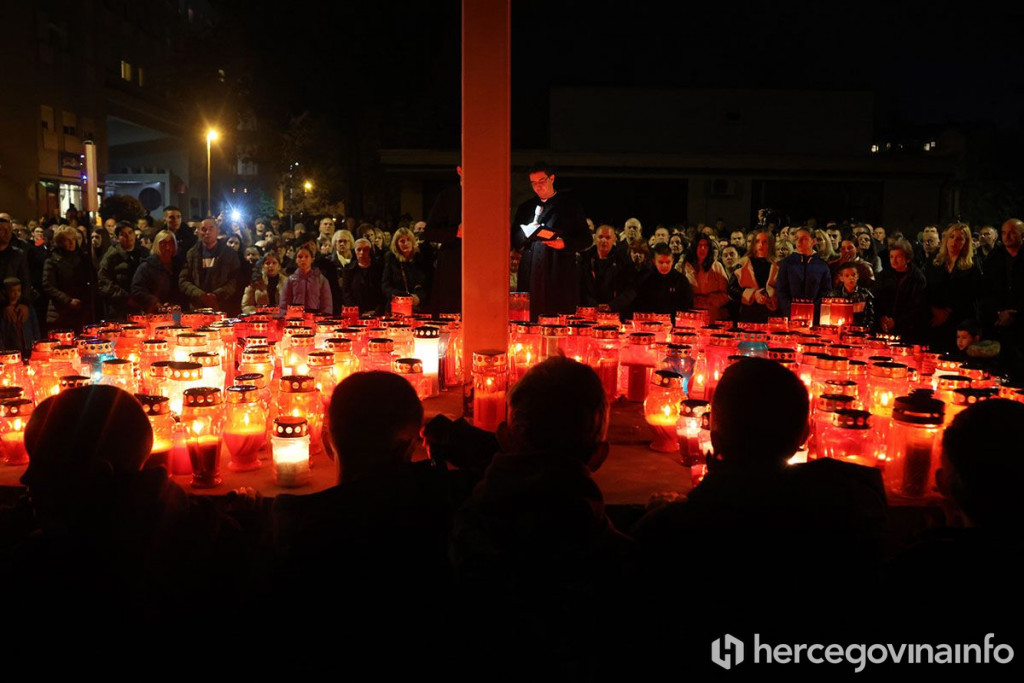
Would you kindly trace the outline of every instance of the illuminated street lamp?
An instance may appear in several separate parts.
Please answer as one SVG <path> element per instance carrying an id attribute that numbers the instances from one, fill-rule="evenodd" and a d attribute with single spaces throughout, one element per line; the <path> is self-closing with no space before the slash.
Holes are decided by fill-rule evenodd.
<path id="1" fill-rule="evenodd" d="M 311 182 L 312 181 L 305 181 L 303 185 L 305 191 L 308 192 L 312 190 L 313 186 Z"/>
<path id="2" fill-rule="evenodd" d="M 207 166 L 207 195 L 208 213 L 212 215 L 211 181 L 211 143 L 219 138 L 219 133 L 214 129 L 208 129 L 206 136 Z"/>

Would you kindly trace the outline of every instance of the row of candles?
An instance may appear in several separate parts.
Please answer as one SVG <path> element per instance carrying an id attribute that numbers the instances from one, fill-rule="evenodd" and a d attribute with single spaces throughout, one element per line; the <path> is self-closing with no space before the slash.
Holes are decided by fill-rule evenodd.
<path id="1" fill-rule="evenodd" d="M 134 316 L 125 324 L 89 325 L 78 338 L 73 331 L 53 331 L 50 340 L 38 343 L 27 366 L 16 352 L 0 354 L 0 458 L 9 465 L 26 463 L 22 432 L 35 403 L 66 388 L 91 383 L 113 384 L 138 395 L 154 426 L 153 458 L 176 474 L 193 473 L 193 487 L 210 487 L 219 484 L 219 454 L 225 450 L 232 470 L 258 469 L 268 433 L 279 484 L 292 487 L 308 481 L 310 459 L 322 450 L 321 434 L 325 407 L 335 384 L 357 370 L 385 370 L 403 375 L 424 399 L 444 388 L 463 386 L 461 327 L 457 314 L 436 320 L 414 315 L 398 300 L 390 318 L 360 319 L 357 309 L 344 309 L 338 320 L 291 308 L 284 319 L 274 319 L 275 308 L 232 321 L 212 312 Z M 800 458 L 833 457 L 883 468 L 893 489 L 904 495 L 925 495 L 931 482 L 905 472 L 919 472 L 925 442 L 930 453 L 928 478 L 935 465 L 936 436 L 955 411 L 972 402 L 999 394 L 1021 396 L 998 386 L 983 370 L 948 361 L 922 347 L 898 343 L 896 336 L 872 336 L 845 323 L 853 317 L 847 301 L 825 302 L 820 319 L 843 324 L 807 327 L 812 318 L 773 319 L 765 324 L 741 325 L 739 331 L 708 323 L 707 311 L 681 311 L 674 316 L 642 313 L 624 325 L 617 314 L 579 306 L 575 315 L 543 316 L 535 323 L 528 321 L 528 294 L 512 293 L 508 348 L 473 352 L 465 411 L 478 427 L 494 431 L 504 418 L 506 392 L 533 364 L 561 354 L 594 367 L 609 399 L 643 403 L 645 418 L 657 435 L 652 448 L 679 453 L 698 477 L 710 447 L 707 436 L 708 410 L 719 376 L 730 363 L 746 355 L 771 358 L 794 370 L 807 386 L 812 405 L 812 436 Z M 809 302 L 795 302 L 796 313 L 810 307 Z M 912 392 L 916 389 L 932 390 L 934 398 Z"/>
<path id="2" fill-rule="evenodd" d="M 405 376 L 421 398 L 437 395 L 442 387 L 461 386 L 461 333 L 459 315 L 450 315 L 436 321 L 407 317 L 360 320 L 357 309 L 343 309 L 341 320 L 307 313 L 300 308 L 291 308 L 284 319 L 275 318 L 276 309 L 266 309 L 240 319 L 228 320 L 213 311 L 183 314 L 171 312 L 131 317 L 127 323 L 104 323 L 88 326 L 77 336 L 73 330 L 54 330 L 49 339 L 36 344 L 27 365 L 17 352 L 0 352 L 0 461 L 8 465 L 25 465 L 29 458 L 24 446 L 24 430 L 35 404 L 64 390 L 95 383 L 116 386 L 136 395 L 153 427 L 152 463 L 166 466 L 173 474 L 192 474 L 191 486 L 205 489 L 219 485 L 221 454 L 235 472 L 261 468 L 260 456 L 268 443 L 278 485 L 298 487 L 308 482 L 312 460 L 323 448 L 321 435 L 326 405 L 336 384 L 356 370 L 385 370 Z"/>

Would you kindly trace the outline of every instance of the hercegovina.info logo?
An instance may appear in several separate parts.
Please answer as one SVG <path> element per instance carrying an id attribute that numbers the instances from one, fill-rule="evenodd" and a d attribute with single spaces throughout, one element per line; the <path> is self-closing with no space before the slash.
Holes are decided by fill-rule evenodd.
<path id="1" fill-rule="evenodd" d="M 729 670 L 748 662 L 747 666 L 760 664 L 837 665 L 852 666 L 854 671 L 859 673 L 870 665 L 890 664 L 1008 664 L 1014 659 L 1014 650 L 1009 644 L 995 642 L 995 634 L 989 632 L 981 643 L 929 644 L 894 643 L 876 643 L 870 644 L 774 643 L 762 642 L 760 634 L 754 634 L 752 646 L 748 649 L 743 641 L 728 633 L 712 642 L 711 657 L 713 662 L 724 669 Z"/>

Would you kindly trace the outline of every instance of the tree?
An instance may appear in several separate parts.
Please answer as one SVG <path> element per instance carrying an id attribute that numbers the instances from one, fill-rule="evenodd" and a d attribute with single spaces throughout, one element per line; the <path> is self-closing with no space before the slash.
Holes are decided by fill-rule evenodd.
<path id="1" fill-rule="evenodd" d="M 281 179 L 280 186 L 283 194 L 285 214 L 303 214 L 315 216 L 344 214 L 345 208 L 344 200 L 349 190 L 342 158 L 344 140 L 335 127 L 331 126 L 325 118 L 304 113 L 292 119 L 281 137 L 277 155 L 277 164 Z"/>
<path id="2" fill-rule="evenodd" d="M 104 221 L 111 218 L 120 221 L 128 221 L 134 224 L 140 219 L 146 216 L 147 212 L 143 205 L 137 198 L 127 195 L 111 195 L 103 199 L 99 212 Z"/>

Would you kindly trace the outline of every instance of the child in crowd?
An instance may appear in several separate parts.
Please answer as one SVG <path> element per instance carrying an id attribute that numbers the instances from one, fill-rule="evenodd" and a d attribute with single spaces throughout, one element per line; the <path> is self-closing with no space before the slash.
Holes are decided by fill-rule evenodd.
<path id="1" fill-rule="evenodd" d="M 874 300 L 873 294 L 868 290 L 858 285 L 859 276 L 857 265 L 852 262 L 847 262 L 840 267 L 837 273 L 840 285 L 828 295 L 834 298 L 843 298 L 853 302 L 854 314 L 853 324 L 857 326 L 872 329 L 875 321 Z"/>
<path id="2" fill-rule="evenodd" d="M 41 334 L 37 317 L 34 309 L 21 302 L 22 290 L 22 282 L 16 277 L 8 277 L 3 282 L 4 292 L 3 315 L 0 319 L 0 333 L 4 350 L 19 350 L 26 359 L 30 355 L 34 342 L 41 338 Z"/>
<path id="3" fill-rule="evenodd" d="M 970 362 L 993 368 L 997 365 L 1001 347 L 999 341 L 982 339 L 982 330 L 980 324 L 974 320 L 965 320 L 958 325 L 956 333 L 957 359 L 966 362 Z"/>

